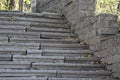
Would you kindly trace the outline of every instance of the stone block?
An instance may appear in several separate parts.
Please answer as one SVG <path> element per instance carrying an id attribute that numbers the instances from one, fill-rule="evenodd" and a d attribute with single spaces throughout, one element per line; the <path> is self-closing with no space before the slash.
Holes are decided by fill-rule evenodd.
<path id="1" fill-rule="evenodd" d="M 107 63 L 110 64 L 115 63 L 120 61 L 120 55 L 113 55 L 115 56 L 112 55 L 110 56 L 108 56 L 102 59 L 102 61 Z"/>
<path id="2" fill-rule="evenodd" d="M 118 18 L 116 15 L 108 14 L 104 14 L 106 13 L 98 15 L 97 24 L 96 22 L 97 31 L 99 35 L 104 35 L 117 34 L 119 30 L 118 29 L 117 17 Z"/>

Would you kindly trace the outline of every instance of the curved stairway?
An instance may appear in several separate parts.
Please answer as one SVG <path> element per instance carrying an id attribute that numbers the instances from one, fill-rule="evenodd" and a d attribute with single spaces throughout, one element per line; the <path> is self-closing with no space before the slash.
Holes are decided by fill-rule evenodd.
<path id="1" fill-rule="evenodd" d="M 77 35 L 73 33 L 71 33 L 70 27 L 65 19 L 61 14 L 53 13 L 39 13 L 41 14 L 35 13 L 28 13 L 8 12 L 0 12 L 0 80 L 114 80 L 116 79 L 111 79 L 111 72 L 106 70 L 105 66 L 106 65 L 101 63 L 99 58 L 98 58 L 93 55 L 93 51 L 89 50 L 89 46 L 84 44 L 81 44 L 77 39 Z"/>

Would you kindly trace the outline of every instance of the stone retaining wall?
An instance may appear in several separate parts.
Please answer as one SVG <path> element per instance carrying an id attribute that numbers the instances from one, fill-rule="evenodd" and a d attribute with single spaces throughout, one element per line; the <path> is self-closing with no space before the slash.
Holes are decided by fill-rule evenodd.
<path id="1" fill-rule="evenodd" d="M 95 55 L 102 58 L 102 60 L 101 58 L 102 62 L 107 63 L 108 64 L 107 68 L 108 70 L 112 70 L 114 73 L 112 74 L 116 77 L 119 77 L 120 79 L 120 34 L 119 34 L 112 36 L 103 38 L 102 37 L 100 41 L 96 46 L 96 50 Z"/>

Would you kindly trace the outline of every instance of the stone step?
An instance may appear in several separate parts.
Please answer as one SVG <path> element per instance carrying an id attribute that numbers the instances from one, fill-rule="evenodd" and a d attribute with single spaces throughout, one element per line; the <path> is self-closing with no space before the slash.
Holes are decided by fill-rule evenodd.
<path id="1" fill-rule="evenodd" d="M 110 76 L 112 73 L 108 71 L 66 71 L 60 70 L 62 71 L 58 71 L 57 76 L 59 78 L 104 78 Z"/>
<path id="2" fill-rule="evenodd" d="M 15 48 L 28 49 L 39 49 L 40 48 L 40 44 L 34 43 L 35 44 L 31 43 L 12 43 L 4 42 L 0 42 L 0 48 Z"/>
<path id="3" fill-rule="evenodd" d="M 12 59 L 12 55 L 0 55 L 0 61 L 11 61 Z"/>
<path id="4" fill-rule="evenodd" d="M 0 15 L 0 20 L 7 21 L 14 21 L 27 22 L 35 22 L 39 23 L 40 21 L 40 23 L 44 22 L 47 23 L 51 23 L 62 24 L 66 24 L 68 22 L 64 20 L 53 19 L 45 18 L 30 18 L 26 17 L 28 18 L 24 17 L 18 17 L 12 16 L 14 17 L 10 17 L 6 16 L 8 17 L 2 17 L 4 16 L 1 17 Z"/>
<path id="5" fill-rule="evenodd" d="M 115 80 L 117 79 L 113 79 L 105 78 L 106 79 L 102 78 L 39 78 L 32 76 L 34 77 L 25 77 L 27 78 L 21 77 L 1 77 L 0 80 Z"/>
<path id="6" fill-rule="evenodd" d="M 19 26 L 9 25 L 4 25 L 0 24 L 0 30 L 8 31 L 6 30 L 11 31 L 16 31 L 17 32 L 18 31 L 25 32 L 26 28 L 26 27 L 18 25 Z"/>
<path id="7" fill-rule="evenodd" d="M 1 37 L 0 35 L 0 42 L 8 42 L 8 37 L 6 37 L 2 35 Z"/>
<path id="8" fill-rule="evenodd" d="M 73 44 L 78 44 L 80 42 L 78 40 L 68 39 L 35 39 L 21 38 L 12 38 L 11 37 L 10 42 L 23 43 L 60 43 L 71 44 L 75 43 Z"/>
<path id="9" fill-rule="evenodd" d="M 31 63 L 36 62 L 44 62 L 47 63 L 45 62 L 54 63 L 63 63 L 64 61 L 64 57 L 58 56 L 46 56 L 36 55 L 38 56 L 30 55 L 13 55 L 13 60 L 16 61 L 24 61 L 33 62 Z"/>
<path id="10" fill-rule="evenodd" d="M 0 23 L 0 25 L 9 26 L 9 25 L 12 26 L 23 26 L 27 28 L 29 28 L 31 23 L 32 22 L 26 22 L 14 21 L 9 21 L 1 20 Z"/>
<path id="11" fill-rule="evenodd" d="M 85 56 L 94 54 L 93 53 L 93 51 L 89 50 L 42 50 L 42 55 L 45 56 L 59 56 L 72 57 Z"/>
<path id="12" fill-rule="evenodd" d="M 37 28 L 41 27 L 48 28 L 57 28 L 60 29 L 58 28 L 63 29 L 70 29 L 70 26 L 67 24 L 59 24 L 47 23 L 31 23 L 31 25 L 29 26 Z"/>
<path id="13" fill-rule="evenodd" d="M 63 19 L 65 18 L 61 16 L 63 15 L 57 15 L 44 13 L 24 13 L 20 12 L 22 13 L 18 12 L 17 13 L 15 12 L 0 12 L 0 16 L 11 16 L 9 17 L 14 16 L 24 17 L 37 18 L 45 18 L 58 19 Z"/>
<path id="14" fill-rule="evenodd" d="M 71 63 L 84 64 L 92 64 L 90 63 L 95 64 L 96 64 L 100 63 L 100 59 L 95 57 L 88 57 L 80 56 L 82 57 L 79 56 L 77 57 L 65 57 L 65 58 L 64 62 L 67 63 Z"/>
<path id="15" fill-rule="evenodd" d="M 1 73 L 0 77 L 30 77 L 28 78 L 33 77 L 52 77 L 50 78 L 55 77 L 56 77 L 56 75 L 57 71 L 55 70 L 0 70 L 0 75 Z"/>
<path id="16" fill-rule="evenodd" d="M 69 78 L 67 77 L 72 78 L 85 78 L 83 77 L 90 78 L 98 78 L 102 77 L 103 78 L 108 76 L 111 75 L 111 72 L 107 71 L 65 71 L 59 70 L 61 71 L 57 70 L 59 71 L 53 70 L 0 70 L 0 75 L 1 73 L 0 77 L 34 77 L 32 76 L 37 77 L 47 77 L 51 78 L 49 77 L 54 78 L 52 77 L 56 78 L 54 77 L 61 78 Z"/>
<path id="17" fill-rule="evenodd" d="M 74 34 L 68 33 L 62 33 L 50 32 L 41 32 L 41 38 L 54 39 L 62 39 L 66 38 L 67 39 L 72 38 L 76 38 L 78 37 Z"/>
<path id="18" fill-rule="evenodd" d="M 116 79 L 104 78 L 52 78 L 50 79 L 48 80 L 116 80 Z"/>
<path id="19" fill-rule="evenodd" d="M 39 26 L 41 27 L 35 27 L 27 28 L 27 32 L 51 32 L 64 33 L 70 33 L 70 29 L 55 28 L 49 27 Z"/>
<path id="20" fill-rule="evenodd" d="M 29 62 L 19 62 L 7 61 L 0 61 L 0 69 L 30 69 L 31 67 L 31 63 Z"/>
<path id="21" fill-rule="evenodd" d="M 66 63 L 47 63 L 39 62 L 35 62 L 37 63 L 33 63 L 32 66 L 33 69 L 48 70 L 66 70 L 79 71 L 83 70 L 82 71 L 84 70 L 86 71 L 97 70 L 101 70 L 105 69 L 105 65 L 101 64 L 80 64 Z"/>
<path id="22" fill-rule="evenodd" d="M 4 30 L 2 31 L 0 31 L 0 35 L 4 36 L 13 37 L 28 38 L 40 38 L 40 34 L 35 33 L 31 32 L 21 32 L 11 31 L 7 32 L 9 31 L 5 32 Z"/>
<path id="23" fill-rule="evenodd" d="M 41 43 L 41 49 L 64 49 L 62 50 L 67 49 L 88 49 L 89 47 L 89 46 L 82 44 L 64 44 L 60 43 L 62 44 L 49 43 Z"/>
<path id="24" fill-rule="evenodd" d="M 0 77 L 0 80 L 49 80 L 46 78 L 37 78 L 33 76 L 34 77 L 24 77 L 26 78 L 22 77 Z"/>
<path id="25" fill-rule="evenodd" d="M 26 49 L 13 48 L 0 48 L 0 55 L 5 55 L 18 54 L 26 54 Z"/>

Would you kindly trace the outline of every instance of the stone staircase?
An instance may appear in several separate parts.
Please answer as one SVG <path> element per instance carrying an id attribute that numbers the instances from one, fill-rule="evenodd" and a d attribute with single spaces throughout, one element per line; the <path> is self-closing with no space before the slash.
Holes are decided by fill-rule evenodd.
<path id="1" fill-rule="evenodd" d="M 89 46 L 84 44 L 80 43 L 77 38 L 77 34 L 71 33 L 70 27 L 68 23 L 65 19 L 61 14 L 53 13 L 46 13 L 46 12 L 38 14 L 39 13 L 30 13 L 10 12 L 0 12 L 0 80 L 117 80 L 115 79 L 111 79 L 112 77 L 111 76 L 112 72 L 106 70 L 106 65 L 101 63 L 99 58 L 98 58 L 93 55 L 93 51 L 89 50 Z"/>

